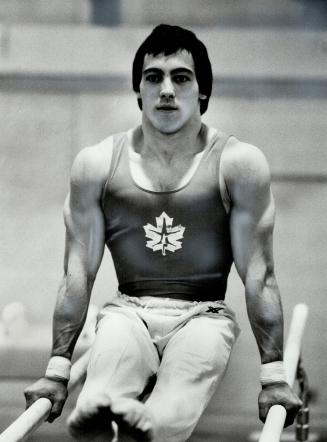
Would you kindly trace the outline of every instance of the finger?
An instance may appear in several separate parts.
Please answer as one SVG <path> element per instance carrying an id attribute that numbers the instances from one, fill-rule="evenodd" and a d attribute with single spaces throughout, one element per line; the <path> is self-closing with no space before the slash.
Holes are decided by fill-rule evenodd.
<path id="1" fill-rule="evenodd" d="M 294 422 L 295 418 L 297 414 L 297 413 L 292 412 L 288 412 L 286 418 L 284 426 L 284 428 L 288 428 L 287 427 L 292 425 Z"/>
<path id="2" fill-rule="evenodd" d="M 296 406 L 298 407 L 288 408 L 287 410 L 287 414 L 284 427 L 286 428 L 287 427 L 293 424 L 296 417 L 299 411 L 300 407 L 300 405 Z"/>
<path id="3" fill-rule="evenodd" d="M 35 394 L 31 394 L 28 392 L 24 392 L 26 402 L 26 406 L 25 409 L 29 408 L 29 407 L 39 398 L 34 395 Z"/>
<path id="4" fill-rule="evenodd" d="M 49 416 L 47 420 L 50 424 L 51 423 L 61 415 L 62 411 L 65 401 L 66 400 L 62 399 L 55 402 L 52 408 Z"/>
<path id="5" fill-rule="evenodd" d="M 51 412 L 47 420 L 47 422 L 51 423 L 59 417 L 61 413 L 56 412 L 56 413 Z"/>
<path id="6" fill-rule="evenodd" d="M 261 422 L 265 423 L 270 406 L 268 405 L 259 405 L 259 418 L 261 421 Z"/>

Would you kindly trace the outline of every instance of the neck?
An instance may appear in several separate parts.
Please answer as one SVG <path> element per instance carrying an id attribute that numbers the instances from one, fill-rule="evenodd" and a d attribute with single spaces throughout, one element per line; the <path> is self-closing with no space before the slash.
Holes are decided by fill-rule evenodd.
<path id="1" fill-rule="evenodd" d="M 202 150 L 205 144 L 206 132 L 203 127 L 200 119 L 190 122 L 178 131 L 178 132 L 170 134 L 163 133 L 154 128 L 145 118 L 142 119 L 142 125 L 137 131 L 135 139 L 135 150 L 144 157 L 154 157 L 166 164 L 178 158 L 188 157 L 193 156 L 197 153 Z"/>

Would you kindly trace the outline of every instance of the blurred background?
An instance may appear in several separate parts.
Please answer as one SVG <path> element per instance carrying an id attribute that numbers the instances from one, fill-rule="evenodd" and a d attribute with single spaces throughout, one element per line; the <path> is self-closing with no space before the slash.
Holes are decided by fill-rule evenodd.
<path id="1" fill-rule="evenodd" d="M 283 299 L 287 331 L 294 305 L 299 302 L 306 302 L 310 309 L 303 345 L 303 360 L 310 379 L 312 401 L 311 410 L 313 431 L 319 433 L 322 441 L 327 430 L 326 355 L 327 351 L 326 304 L 327 238 L 327 28 L 327 2 L 323 0 L 163 0 L 0 0 L 0 200 L 1 222 L 0 245 L 0 403 L 1 407 L 0 430 L 5 428 L 23 409 L 22 390 L 31 380 L 43 374 L 50 353 L 51 339 L 51 320 L 58 286 L 62 273 L 64 238 L 62 207 L 67 190 L 71 164 L 78 151 L 112 134 L 139 124 L 141 117 L 131 86 L 131 67 L 135 51 L 154 26 L 160 23 L 178 24 L 192 29 L 207 46 L 214 70 L 214 89 L 204 121 L 262 149 L 270 163 L 277 210 L 274 244 L 276 271 Z M 236 345 L 226 377 L 191 440 L 247 441 L 250 432 L 261 427 L 257 417 L 259 358 L 255 342 L 247 320 L 243 287 L 233 268 L 229 281 L 227 300 L 236 311 L 242 332 Z M 99 307 L 116 291 L 116 279 L 108 251 L 100 270 L 92 298 L 94 304 Z M 70 440 L 65 431 L 62 418 L 60 422 L 42 427 L 32 440 Z M 66 415 L 74 400 L 74 394 L 67 406 Z"/>

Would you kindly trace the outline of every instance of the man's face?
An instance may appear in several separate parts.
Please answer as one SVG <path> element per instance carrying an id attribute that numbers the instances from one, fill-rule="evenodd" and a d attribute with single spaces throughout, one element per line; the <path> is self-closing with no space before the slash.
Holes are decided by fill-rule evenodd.
<path id="1" fill-rule="evenodd" d="M 139 97 L 142 101 L 143 115 L 156 129 L 163 133 L 169 134 L 177 132 L 194 118 L 200 118 L 199 101 L 199 89 L 195 74 L 194 63 L 192 55 L 184 49 L 176 53 L 166 56 L 162 54 L 155 56 L 149 54 L 145 56 L 143 67 L 142 78 L 140 85 L 140 93 Z"/>

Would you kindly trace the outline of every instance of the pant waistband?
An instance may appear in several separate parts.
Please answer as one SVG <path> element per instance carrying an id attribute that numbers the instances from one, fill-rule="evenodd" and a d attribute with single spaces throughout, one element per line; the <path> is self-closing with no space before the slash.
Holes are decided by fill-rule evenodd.
<path id="1" fill-rule="evenodd" d="M 184 312 L 189 310 L 197 306 L 203 306 L 203 307 L 207 305 L 219 307 L 226 309 L 226 305 L 224 301 L 219 300 L 215 301 L 193 301 L 177 299 L 147 296 L 137 297 L 133 297 L 122 293 L 118 291 L 116 296 L 109 304 L 115 303 L 115 299 L 117 302 L 122 303 L 127 306 L 136 307 L 148 310 L 159 310 L 163 309 L 165 310 L 180 311 Z"/>

